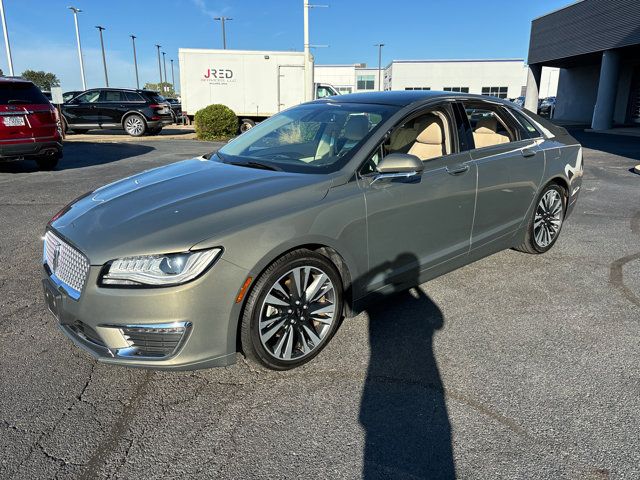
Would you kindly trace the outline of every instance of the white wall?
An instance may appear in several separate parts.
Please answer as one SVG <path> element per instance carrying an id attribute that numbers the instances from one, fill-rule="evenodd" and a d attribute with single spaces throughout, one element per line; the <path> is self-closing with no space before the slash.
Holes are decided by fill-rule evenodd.
<path id="1" fill-rule="evenodd" d="M 368 90 L 357 90 L 357 77 L 360 75 L 372 75 L 374 79 L 374 91 L 377 90 L 378 78 L 378 72 L 377 68 L 364 68 L 353 65 L 314 65 L 314 81 L 317 83 L 327 83 L 332 85 L 338 89 L 345 89 L 350 88 L 352 93 Z"/>
<path id="2" fill-rule="evenodd" d="M 432 90 L 442 90 L 446 87 L 469 87 L 469 93 L 482 94 L 482 87 L 508 87 L 507 98 L 514 98 L 520 96 L 524 85 L 523 72 L 524 64 L 522 60 L 498 61 L 464 61 L 394 61 L 386 70 L 387 81 L 390 75 L 391 90 L 403 90 L 409 87 L 428 87 Z"/>

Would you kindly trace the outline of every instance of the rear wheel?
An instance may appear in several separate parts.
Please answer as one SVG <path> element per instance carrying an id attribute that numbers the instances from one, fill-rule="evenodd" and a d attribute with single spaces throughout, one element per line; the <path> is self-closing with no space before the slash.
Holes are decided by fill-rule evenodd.
<path id="1" fill-rule="evenodd" d="M 131 114 L 125 118 L 123 126 L 127 134 L 134 137 L 139 137 L 145 134 L 147 128 L 146 123 L 144 119 L 141 115 L 135 114 Z"/>
<path id="2" fill-rule="evenodd" d="M 55 155 L 50 155 L 37 158 L 36 161 L 39 170 L 44 171 L 49 171 L 55 169 L 58 163 L 60 158 L 60 154 L 53 154 Z"/>
<path id="3" fill-rule="evenodd" d="M 566 194 L 563 188 L 556 184 L 549 184 L 542 190 L 537 199 L 535 209 L 529 221 L 524 242 L 515 249 L 526 253 L 539 254 L 548 251 L 556 241 L 560 233 L 564 219 L 566 204 Z"/>
<path id="4" fill-rule="evenodd" d="M 298 250 L 285 255 L 268 267 L 255 284 L 245 306 L 241 328 L 241 341 L 244 354 L 251 360 L 271 369 L 282 370 L 294 368 L 312 359 L 325 347 L 335 332 L 342 316 L 343 296 L 341 279 L 334 265 L 325 257 L 309 250 Z"/>

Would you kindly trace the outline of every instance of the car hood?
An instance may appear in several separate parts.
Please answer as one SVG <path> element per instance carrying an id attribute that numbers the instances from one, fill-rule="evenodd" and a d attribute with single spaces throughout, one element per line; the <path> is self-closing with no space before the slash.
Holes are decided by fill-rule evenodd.
<path id="1" fill-rule="evenodd" d="M 60 216 L 51 222 L 51 226 L 87 255 L 92 265 L 99 265 L 122 256 L 167 253 L 187 250 L 200 242 L 234 230 L 254 225 L 274 216 L 317 203 L 325 196 L 332 181 L 327 175 L 313 175 L 264 170 L 224 164 L 213 160 L 191 159 L 144 172 L 102 187 L 82 197 L 65 208 Z"/>

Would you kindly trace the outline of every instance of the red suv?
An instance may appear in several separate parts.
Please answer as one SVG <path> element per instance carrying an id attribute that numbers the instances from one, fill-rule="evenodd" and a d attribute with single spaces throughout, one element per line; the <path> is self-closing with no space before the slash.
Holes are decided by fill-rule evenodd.
<path id="1" fill-rule="evenodd" d="M 33 83 L 19 78 L 0 77 L 0 161 L 20 159 L 30 159 L 35 160 L 40 170 L 49 170 L 54 169 L 62 155 L 63 149 L 62 144 L 61 127 L 57 110 Z"/>

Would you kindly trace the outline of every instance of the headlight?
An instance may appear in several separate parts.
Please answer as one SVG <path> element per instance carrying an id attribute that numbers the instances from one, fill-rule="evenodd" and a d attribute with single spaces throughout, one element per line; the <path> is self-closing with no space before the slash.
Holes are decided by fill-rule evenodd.
<path id="1" fill-rule="evenodd" d="M 106 266 L 100 278 L 100 284 L 107 286 L 113 285 L 144 286 L 165 286 L 182 284 L 196 278 L 216 260 L 223 251 L 220 247 L 206 250 L 168 254 L 164 255 L 135 256 L 116 259 Z"/>

